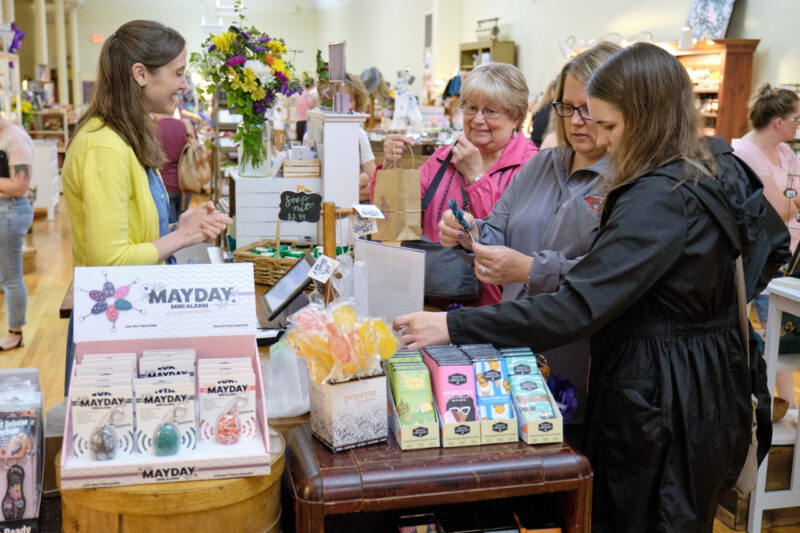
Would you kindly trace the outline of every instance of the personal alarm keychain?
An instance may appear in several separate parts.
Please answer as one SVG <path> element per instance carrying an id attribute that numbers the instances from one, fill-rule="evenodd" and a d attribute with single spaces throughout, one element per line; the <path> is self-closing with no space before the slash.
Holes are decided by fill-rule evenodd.
<path id="1" fill-rule="evenodd" d="M 247 405 L 248 401 L 246 394 L 238 394 L 228 405 L 224 411 L 218 418 L 216 422 L 216 439 L 218 443 L 225 445 L 235 444 L 239 439 L 243 430 L 243 426 L 238 412 Z"/>
<path id="2" fill-rule="evenodd" d="M 111 460 L 115 457 L 119 444 L 119 439 L 114 427 L 119 422 L 123 419 L 124 414 L 121 408 L 116 408 L 109 411 L 103 418 L 100 423 L 91 433 L 89 439 L 89 448 L 91 456 L 94 460 L 101 461 Z"/>
<path id="3" fill-rule="evenodd" d="M 797 195 L 797 191 L 794 186 L 794 178 L 799 174 L 791 173 L 787 173 L 787 186 L 783 192 L 784 196 L 788 199 L 794 199 Z"/>
<path id="4" fill-rule="evenodd" d="M 2 512 L 4 520 L 18 520 L 23 518 L 25 512 L 26 502 L 23 491 L 23 487 L 25 475 L 24 469 L 19 465 L 12 465 L 7 472 L 7 490 L 2 502 Z"/>
<path id="5" fill-rule="evenodd" d="M 187 414 L 188 410 L 182 403 L 169 410 L 155 430 L 153 434 L 153 450 L 156 456 L 167 456 L 177 454 L 181 446 L 180 430 L 177 423 L 180 420 Z"/>

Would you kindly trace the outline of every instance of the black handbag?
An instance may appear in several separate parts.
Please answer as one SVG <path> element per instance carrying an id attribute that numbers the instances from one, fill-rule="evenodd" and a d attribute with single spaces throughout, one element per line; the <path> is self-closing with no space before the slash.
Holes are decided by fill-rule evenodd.
<path id="1" fill-rule="evenodd" d="M 406 241 L 401 242 L 401 246 L 425 251 L 425 297 L 459 301 L 477 300 L 480 296 L 482 285 L 474 273 L 474 268 L 459 257 L 453 248 L 446 248 L 423 236 L 420 240 Z M 422 211 L 426 212 L 440 184 L 452 157 L 452 152 L 448 153 L 421 202 Z M 469 205 L 469 197 L 459 181 L 465 210 Z"/>

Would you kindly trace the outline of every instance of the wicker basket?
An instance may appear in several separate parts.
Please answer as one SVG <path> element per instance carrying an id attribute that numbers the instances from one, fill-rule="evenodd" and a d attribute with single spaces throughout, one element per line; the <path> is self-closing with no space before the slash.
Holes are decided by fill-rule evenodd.
<path id="1" fill-rule="evenodd" d="M 270 257 L 252 252 L 257 247 L 274 248 L 279 249 L 278 241 L 275 239 L 262 239 L 238 248 L 234 252 L 234 262 L 250 262 L 254 264 L 254 277 L 255 283 L 270 286 L 274 285 L 287 271 L 300 260 L 297 258 L 287 257 L 283 258 L 275 257 Z M 307 241 L 281 240 L 281 243 L 294 245 L 298 244 L 305 245 L 309 245 Z"/>
<path id="2" fill-rule="evenodd" d="M 788 401 L 782 398 L 775 396 L 773 400 L 772 422 L 776 422 L 785 416 L 788 410 L 789 405 Z"/>

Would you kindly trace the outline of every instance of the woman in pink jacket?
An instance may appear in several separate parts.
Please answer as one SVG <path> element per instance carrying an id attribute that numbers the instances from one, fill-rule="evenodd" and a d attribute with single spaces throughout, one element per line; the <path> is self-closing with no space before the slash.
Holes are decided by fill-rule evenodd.
<path id="1" fill-rule="evenodd" d="M 539 149 L 519 131 L 528 106 L 528 88 L 523 74 L 513 65 L 498 63 L 487 63 L 473 69 L 463 83 L 460 96 L 464 127 L 453 146 L 440 147 L 420 169 L 421 197 L 425 198 L 429 188 L 436 185 L 435 193 L 422 214 L 422 233 L 433 242 L 439 242 L 438 223 L 446 209 L 449 199 L 455 199 L 459 206 L 478 218 L 488 215 L 516 173 Z M 400 135 L 388 135 L 384 141 L 384 165 L 394 164 L 406 148 L 414 144 L 413 139 Z M 477 305 L 496 303 L 501 299 L 500 286 L 485 285 Z M 433 183 L 440 170 L 444 170 L 438 184 Z"/>

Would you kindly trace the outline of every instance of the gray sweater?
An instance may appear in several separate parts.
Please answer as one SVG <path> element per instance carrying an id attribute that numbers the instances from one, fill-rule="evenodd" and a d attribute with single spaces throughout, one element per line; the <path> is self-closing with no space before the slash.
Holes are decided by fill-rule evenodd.
<path id="1" fill-rule="evenodd" d="M 604 198 L 602 173 L 606 166 L 607 157 L 587 168 L 568 173 L 574 152 L 553 148 L 539 152 L 520 170 L 487 217 L 476 222 L 480 232 L 480 243 L 488 245 L 503 245 L 534 258 L 527 284 L 513 283 L 503 286 L 503 301 L 514 300 L 542 293 L 556 292 L 568 271 L 588 252 L 597 233 Z M 569 422 L 582 423 L 586 400 L 586 381 L 589 363 L 589 338 L 544 353 L 553 373 L 563 375 L 571 380 L 578 397 L 578 407 Z"/>

